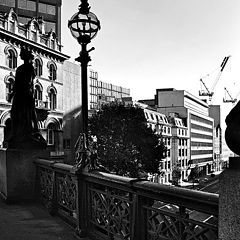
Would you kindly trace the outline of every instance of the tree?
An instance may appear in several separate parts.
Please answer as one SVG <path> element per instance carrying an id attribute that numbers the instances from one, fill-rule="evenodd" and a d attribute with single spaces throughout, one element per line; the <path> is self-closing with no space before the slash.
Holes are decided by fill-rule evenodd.
<path id="1" fill-rule="evenodd" d="M 140 177 L 142 173 L 158 173 L 159 169 L 159 164 L 163 156 L 166 149 L 162 141 L 159 141 L 159 136 L 153 132 L 151 128 L 147 126 L 147 122 L 144 113 L 143 109 L 133 106 L 124 106 L 124 104 L 115 102 L 107 105 L 103 105 L 100 111 L 96 112 L 89 120 L 89 136 L 96 136 L 97 140 L 97 148 L 99 163 L 105 167 L 110 171 L 120 175 L 132 177 Z"/>

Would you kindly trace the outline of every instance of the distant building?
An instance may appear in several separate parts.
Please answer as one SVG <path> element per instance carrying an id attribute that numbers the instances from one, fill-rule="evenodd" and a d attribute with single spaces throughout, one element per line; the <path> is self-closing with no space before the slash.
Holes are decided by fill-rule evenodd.
<path id="1" fill-rule="evenodd" d="M 202 172 L 207 174 L 211 172 L 213 163 L 213 141 L 214 119 L 209 116 L 209 107 L 207 103 L 194 96 L 188 92 L 183 90 L 169 89 L 156 89 L 156 100 L 157 110 L 169 116 L 173 112 L 178 114 L 180 118 L 184 119 L 188 128 L 189 135 L 190 141 L 190 152 L 189 150 L 190 159 L 189 164 L 191 168 L 195 167 L 197 165 L 202 171 Z"/>
<path id="2" fill-rule="evenodd" d="M 59 39 L 60 42 L 61 38 L 61 10 L 62 0 L 0 0 L 0 12 L 3 13 L 7 13 L 10 11 L 11 7 L 17 15 L 18 17 L 18 21 L 21 23 L 26 24 L 33 18 L 41 20 L 41 18 L 43 18 L 45 27 L 44 28 L 46 32 L 51 32 L 49 31 L 55 32 Z"/>
<path id="3" fill-rule="evenodd" d="M 175 113 L 168 116 L 162 113 L 158 112 L 156 108 L 151 107 L 147 104 L 143 103 L 144 99 L 143 101 L 132 102 L 132 105 L 135 105 L 143 109 L 148 126 L 151 127 L 154 132 L 159 135 L 159 140 L 163 142 L 167 149 L 165 156 L 159 166 L 160 174 L 149 175 L 149 180 L 160 183 L 168 184 L 172 181 L 172 177 L 173 169 L 177 166 L 181 171 L 181 180 L 186 180 L 188 176 L 188 172 L 189 150 L 189 139 L 188 130 L 185 121 L 182 119 Z M 127 99 L 123 98 L 122 101 L 126 104 L 130 104 L 128 97 Z"/>
<path id="4" fill-rule="evenodd" d="M 167 151 L 163 160 L 162 158 L 162 162 L 160 166 L 160 175 L 158 175 L 154 176 L 154 180 L 155 182 L 164 183 L 169 183 L 172 178 L 172 169 L 174 164 L 171 160 L 172 154 L 172 142 L 171 144 L 172 132 L 171 125 L 165 115 L 158 112 L 154 109 L 145 105 L 137 103 L 137 105 L 141 107 L 144 111 L 145 117 L 148 123 L 148 126 L 152 128 L 152 130 L 156 132 L 160 136 L 160 140 L 164 143 L 167 148 Z"/>
<path id="5" fill-rule="evenodd" d="M 222 146 L 222 137 L 221 118 L 221 109 L 220 105 L 210 105 L 209 108 L 209 114 L 214 120 L 213 142 L 213 150 L 214 148 L 213 157 L 213 169 L 216 171 L 220 171 L 224 165 L 225 164 L 223 159 L 222 152 L 223 147 Z"/>
<path id="6" fill-rule="evenodd" d="M 82 94 L 81 91 L 81 79 L 80 68 L 79 64 L 74 63 L 69 61 L 65 61 L 63 67 L 63 97 L 62 102 L 63 100 L 63 107 L 64 111 L 63 120 L 63 138 L 64 158 L 65 162 L 72 163 L 74 162 L 75 154 L 75 145 L 81 131 L 81 126 L 82 122 L 81 117 L 81 106 L 82 108 L 81 99 Z"/>
<path id="7" fill-rule="evenodd" d="M 91 110 L 100 108 L 102 104 L 114 101 L 119 101 L 123 98 L 126 97 L 130 97 L 130 89 L 119 86 L 113 85 L 113 84 L 101 81 L 98 78 L 98 73 L 90 69 L 89 74 L 89 109 Z"/>
<path id="8" fill-rule="evenodd" d="M 169 113 L 168 120 L 171 125 L 171 129 L 172 135 L 171 141 L 172 147 L 171 146 L 172 151 L 171 160 L 173 163 L 173 165 L 178 167 L 181 171 L 181 180 L 186 180 L 188 177 L 188 172 L 190 156 L 190 148 L 189 133 L 187 125 L 185 119 L 180 118 L 178 114 L 176 113 Z"/>

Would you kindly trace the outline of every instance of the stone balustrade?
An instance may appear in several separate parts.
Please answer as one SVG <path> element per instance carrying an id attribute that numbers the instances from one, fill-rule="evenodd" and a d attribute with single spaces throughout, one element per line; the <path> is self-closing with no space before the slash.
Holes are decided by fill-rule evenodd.
<path id="1" fill-rule="evenodd" d="M 96 171 L 89 173 L 86 172 L 80 173 L 74 170 L 72 166 L 42 159 L 38 159 L 35 163 L 37 168 L 37 186 L 38 196 L 51 214 L 57 214 L 74 227 L 80 236 L 86 235 L 93 239 L 114 239 L 118 240 L 123 239 L 135 240 L 176 239 L 206 239 L 213 240 L 218 239 L 218 195 L 209 193 L 153 183 L 142 179 L 133 179 Z"/>

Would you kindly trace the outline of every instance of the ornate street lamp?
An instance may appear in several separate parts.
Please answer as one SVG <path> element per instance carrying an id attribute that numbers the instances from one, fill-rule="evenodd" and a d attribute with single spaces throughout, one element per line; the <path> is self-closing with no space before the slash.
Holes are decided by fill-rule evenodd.
<path id="1" fill-rule="evenodd" d="M 79 11 L 72 16 L 68 23 L 69 28 L 73 37 L 77 39 L 78 42 L 81 46 L 81 51 L 78 58 L 74 59 L 81 63 L 81 72 L 82 94 L 82 112 L 83 130 L 83 134 L 80 134 L 79 141 L 78 153 L 83 156 L 78 159 L 79 164 L 84 167 L 86 159 L 86 152 L 88 137 L 88 85 L 87 70 L 88 62 L 91 61 L 89 54 L 90 51 L 94 50 L 94 47 L 87 51 L 87 44 L 91 42 L 91 41 L 97 34 L 100 29 L 100 23 L 98 19 L 95 14 L 89 11 L 90 9 L 88 2 L 88 0 L 81 0 L 81 3 L 79 7 Z"/>

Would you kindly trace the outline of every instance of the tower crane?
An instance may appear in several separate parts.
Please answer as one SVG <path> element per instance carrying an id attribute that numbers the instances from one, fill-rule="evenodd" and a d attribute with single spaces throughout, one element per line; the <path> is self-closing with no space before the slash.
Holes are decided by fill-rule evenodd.
<path id="1" fill-rule="evenodd" d="M 224 89 L 224 95 L 223 102 L 225 103 L 229 103 L 230 102 L 234 104 L 237 102 L 237 97 L 239 96 L 240 92 L 240 90 L 235 97 L 234 99 L 229 92 L 225 86 Z"/>
<path id="2" fill-rule="evenodd" d="M 199 92 L 199 96 L 207 96 L 209 97 L 209 101 L 213 100 L 212 99 L 213 94 L 214 96 L 214 90 L 218 82 L 225 67 L 230 57 L 231 56 L 226 56 L 228 57 L 224 57 L 224 59 L 221 64 L 220 66 L 220 70 L 212 86 L 211 90 L 208 89 L 210 88 L 208 88 L 203 80 L 203 78 L 207 77 L 208 75 L 209 77 L 209 74 L 204 77 L 200 79 L 201 84 L 204 86 L 205 90 L 200 90 Z"/>

